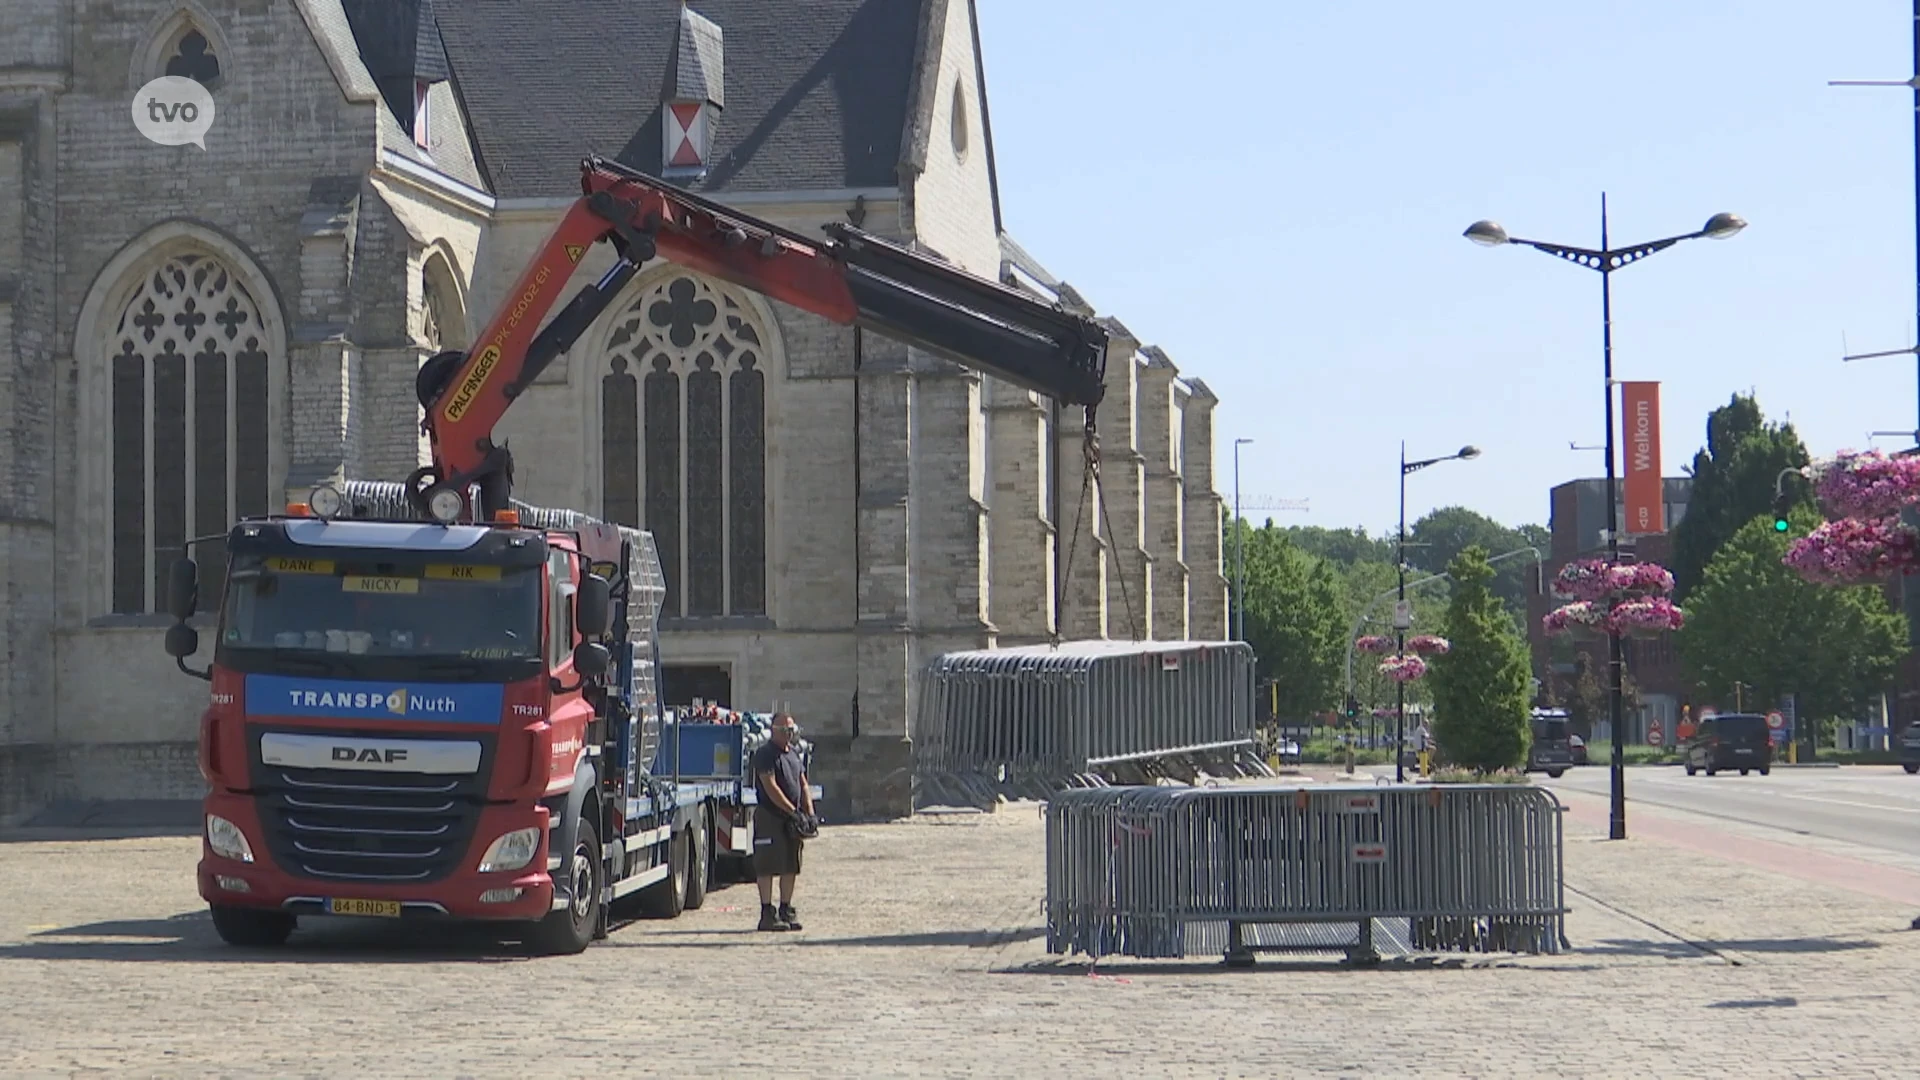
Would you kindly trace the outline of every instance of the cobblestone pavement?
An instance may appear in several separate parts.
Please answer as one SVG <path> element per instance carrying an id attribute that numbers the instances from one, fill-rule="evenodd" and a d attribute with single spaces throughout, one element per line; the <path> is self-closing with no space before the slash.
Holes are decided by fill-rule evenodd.
<path id="1" fill-rule="evenodd" d="M 1263 959 L 1256 971 L 1226 971 L 1213 961 L 1084 964 L 1046 955 L 1040 928 L 1044 841 L 1036 807 L 1014 806 L 997 813 L 834 828 L 812 847 L 799 904 L 808 929 L 792 935 L 756 935 L 751 887 L 723 888 L 678 921 L 632 923 L 578 957 L 537 959 L 463 928 L 349 924 L 305 927 L 283 951 L 250 953 L 219 944 L 193 891 L 194 838 L 0 841 L 0 1076 L 738 1076 L 777 1072 L 810 1076 L 1239 1076 L 1660 1077 L 1910 1076 L 1920 1071 L 1920 933 L 1905 930 L 1915 909 L 1649 838 L 1603 843 L 1581 815 L 1569 815 L 1567 849 L 1574 952 L 1556 957 L 1457 957 L 1354 971 L 1329 963 Z"/>

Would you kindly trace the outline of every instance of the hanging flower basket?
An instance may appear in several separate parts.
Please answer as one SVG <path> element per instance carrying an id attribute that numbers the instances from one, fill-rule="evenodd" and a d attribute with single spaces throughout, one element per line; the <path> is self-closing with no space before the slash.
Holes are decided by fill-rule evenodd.
<path id="1" fill-rule="evenodd" d="M 1671 593 L 1674 583 L 1673 575 L 1663 567 L 1653 563 L 1631 563 L 1611 566 L 1607 576 L 1611 591 L 1615 596 L 1636 597 L 1664 596 Z"/>
<path id="2" fill-rule="evenodd" d="M 1385 654 L 1391 651 L 1393 647 L 1393 640 L 1385 636 L 1369 635 L 1358 638 L 1354 644 L 1356 650 L 1363 653 L 1380 654 Z"/>
<path id="3" fill-rule="evenodd" d="M 1609 632 L 1622 636 L 1654 637 L 1664 633 L 1681 629 L 1684 622 L 1684 612 L 1664 597 L 1627 601 L 1615 606 L 1607 618 Z"/>
<path id="4" fill-rule="evenodd" d="M 1847 585 L 1881 580 L 1893 573 L 1920 568 L 1920 537 L 1892 516 L 1871 519 L 1843 518 L 1825 523 L 1803 538 L 1794 540 L 1782 562 L 1810 581 L 1824 584 Z"/>
<path id="5" fill-rule="evenodd" d="M 1379 665 L 1380 673 L 1397 682 L 1409 683 L 1423 677 L 1427 671 L 1426 662 L 1419 655 L 1404 654 L 1390 657 Z"/>
<path id="6" fill-rule="evenodd" d="M 1552 593 L 1559 598 L 1575 601 L 1592 601 L 1604 598 L 1612 589 L 1611 574 L 1612 566 L 1603 560 L 1580 560 L 1564 565 L 1553 580 Z"/>
<path id="7" fill-rule="evenodd" d="M 1920 457 L 1890 457 L 1877 449 L 1862 453 L 1845 451 L 1804 471 L 1813 477 L 1815 498 L 1828 518 L 1882 519 L 1896 515 L 1903 508 L 1920 500 Z"/>
<path id="8" fill-rule="evenodd" d="M 1422 656 L 1444 655 L 1450 651 L 1451 647 L 1450 642 L 1443 637 L 1428 634 L 1416 636 L 1408 640 L 1408 646 L 1416 653 Z"/>
<path id="9" fill-rule="evenodd" d="M 1543 618 L 1543 628 L 1547 634 L 1556 635 L 1578 630 L 1592 630 L 1604 628 L 1608 610 L 1604 605 L 1591 601 L 1578 601 L 1558 608 Z"/>

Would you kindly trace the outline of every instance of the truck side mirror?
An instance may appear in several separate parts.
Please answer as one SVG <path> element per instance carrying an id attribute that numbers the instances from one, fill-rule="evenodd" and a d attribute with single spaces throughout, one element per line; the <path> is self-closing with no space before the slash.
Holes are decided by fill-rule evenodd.
<path id="1" fill-rule="evenodd" d="M 178 621 L 184 622 L 195 613 L 198 598 L 197 565 L 192 559 L 183 557 L 173 561 L 169 570 L 167 601 L 169 613 Z M 194 650 L 188 648 L 188 656 Z"/>
<path id="2" fill-rule="evenodd" d="M 576 674 L 584 678 L 596 678 L 605 674 L 611 666 L 611 653 L 605 646 L 595 642 L 583 641 L 574 649 L 572 658 Z"/>
<path id="3" fill-rule="evenodd" d="M 606 579 L 590 573 L 584 575 L 574 599 L 575 621 L 576 630 L 583 636 L 596 637 L 605 633 L 608 627 L 610 611 L 610 584 Z"/>
<path id="4" fill-rule="evenodd" d="M 181 661 L 195 654 L 199 644 L 197 630 L 183 621 L 175 624 L 167 629 L 164 640 L 164 647 L 169 656 Z"/>

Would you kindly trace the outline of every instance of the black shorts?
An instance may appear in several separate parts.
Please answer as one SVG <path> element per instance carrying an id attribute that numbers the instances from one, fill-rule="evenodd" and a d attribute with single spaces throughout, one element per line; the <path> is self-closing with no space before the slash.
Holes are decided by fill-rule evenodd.
<path id="1" fill-rule="evenodd" d="M 756 877 L 773 877 L 801 873 L 804 841 L 795 838 L 789 833 L 787 817 L 763 806 L 756 806 L 754 813 L 754 848 L 753 863 Z"/>

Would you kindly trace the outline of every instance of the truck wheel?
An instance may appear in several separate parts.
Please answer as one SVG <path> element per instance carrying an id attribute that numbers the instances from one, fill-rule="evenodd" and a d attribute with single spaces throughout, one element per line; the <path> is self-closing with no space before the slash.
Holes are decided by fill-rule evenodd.
<path id="1" fill-rule="evenodd" d="M 1564 775 L 1564 769 L 1549 769 L 1546 774 L 1552 779 L 1557 779 Z"/>
<path id="2" fill-rule="evenodd" d="M 1907 774 L 1912 775 L 1920 772 L 1920 763 L 1906 763 L 1902 765 Z"/>
<path id="3" fill-rule="evenodd" d="M 709 854 L 711 846 L 711 828 L 707 813 L 703 808 L 695 814 L 693 823 L 689 831 L 691 845 L 684 904 L 685 910 L 697 910 L 703 906 L 709 889 L 712 861 Z"/>
<path id="4" fill-rule="evenodd" d="M 291 914 L 279 911 L 216 905 L 209 905 L 214 928 L 222 940 L 230 945 L 246 947 L 275 947 L 284 944 L 295 928 L 298 920 Z"/>
<path id="5" fill-rule="evenodd" d="M 670 871 L 667 877 L 643 889 L 640 894 L 640 908 L 648 918 L 673 919 L 682 913 L 686 899 L 690 841 L 688 831 L 683 829 L 676 832 L 670 842 L 669 855 Z"/>
<path id="6" fill-rule="evenodd" d="M 528 941 L 538 953 L 548 955 L 576 954 L 585 950 L 593 938 L 599 923 L 604 874 L 599 838 L 591 821 L 583 816 L 579 821 L 573 850 L 562 866 L 570 891 L 570 902 L 565 909 L 552 912 L 535 924 Z"/>

